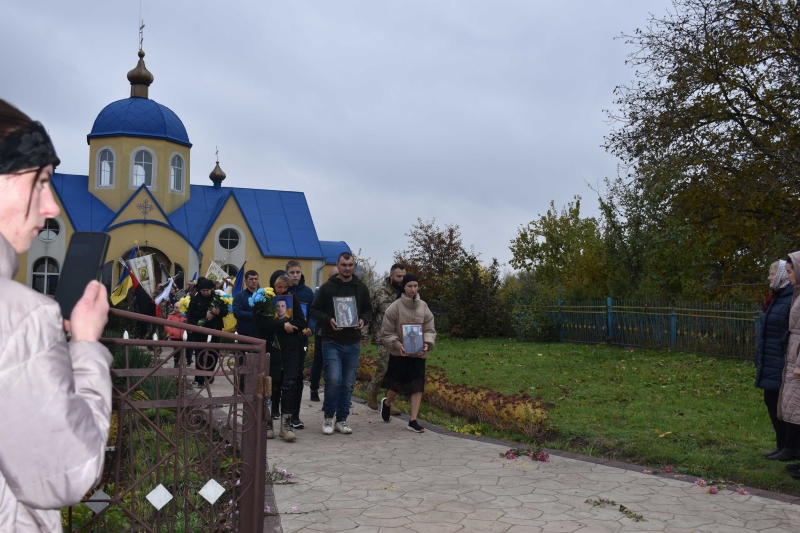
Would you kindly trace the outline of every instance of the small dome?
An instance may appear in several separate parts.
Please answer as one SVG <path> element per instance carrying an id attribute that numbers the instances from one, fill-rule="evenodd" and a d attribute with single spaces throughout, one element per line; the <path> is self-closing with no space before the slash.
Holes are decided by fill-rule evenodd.
<path id="1" fill-rule="evenodd" d="M 221 183 L 226 177 L 226 173 L 221 169 L 218 160 L 214 169 L 210 174 L 209 177 L 214 184 Z"/>
<path id="2" fill-rule="evenodd" d="M 142 50 L 138 51 L 139 60 L 135 68 L 128 72 L 127 78 L 131 84 L 136 84 L 148 86 L 152 84 L 154 80 L 153 74 L 146 69 L 144 61 L 145 52 Z"/>
<path id="3" fill-rule="evenodd" d="M 162 139 L 186 146 L 191 147 L 185 127 L 177 115 L 167 107 L 147 98 L 132 97 L 111 103 L 104 108 L 97 117 L 90 133 L 87 137 L 87 141 L 93 138 L 123 136 Z"/>

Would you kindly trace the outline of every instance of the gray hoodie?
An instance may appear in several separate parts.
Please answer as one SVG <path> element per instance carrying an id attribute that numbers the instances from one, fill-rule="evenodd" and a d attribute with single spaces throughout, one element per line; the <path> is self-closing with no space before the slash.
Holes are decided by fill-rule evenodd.
<path id="1" fill-rule="evenodd" d="M 103 470 L 105 448 L 109 431 L 111 403 L 110 352 L 99 343 L 66 341 L 59 306 L 55 301 L 12 280 L 19 266 L 15 251 L 8 241 L 0 234 L 0 404 L 2 408 L 2 429 L 0 433 L 0 531 L 7 533 L 62 532 L 60 508 L 76 503 L 98 483 Z"/>

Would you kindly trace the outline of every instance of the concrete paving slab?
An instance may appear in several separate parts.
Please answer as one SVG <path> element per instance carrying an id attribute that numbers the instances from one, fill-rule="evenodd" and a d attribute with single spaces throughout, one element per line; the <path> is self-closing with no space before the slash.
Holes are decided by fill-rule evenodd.
<path id="1" fill-rule="evenodd" d="M 646 475 L 637 466 L 598 459 L 587 460 L 579 455 L 553 452 L 549 463 L 534 462 L 527 458 L 510 461 L 499 456 L 509 445 L 460 437 L 421 423 L 429 429 L 421 435 L 406 431 L 406 421 L 395 417 L 387 425 L 376 412 L 355 400 L 348 421 L 353 429 L 353 435 L 322 435 L 321 404 L 304 400 L 301 415 L 307 428 L 297 432 L 296 442 L 268 441 L 268 462 L 295 473 L 294 484 L 274 486 L 274 496 L 280 511 L 297 506 L 299 513 L 281 513 L 283 532 L 346 531 L 389 533 L 482 533 L 609 532 L 618 533 L 656 531 L 679 533 L 714 531 L 778 533 L 800 531 L 800 506 L 793 503 L 797 498 L 774 499 L 758 495 L 741 495 L 727 490 L 713 496 L 687 482 L 688 478 Z M 617 506 L 602 508 L 590 505 L 586 499 L 609 498 L 643 516 L 646 521 L 637 522 L 620 513 Z"/>

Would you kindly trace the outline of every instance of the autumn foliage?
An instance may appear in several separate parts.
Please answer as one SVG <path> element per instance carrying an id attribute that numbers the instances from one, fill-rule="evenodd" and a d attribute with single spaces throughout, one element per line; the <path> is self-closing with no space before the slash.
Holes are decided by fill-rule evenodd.
<path id="1" fill-rule="evenodd" d="M 488 424 L 498 429 L 504 429 L 520 433 L 532 438 L 541 436 L 546 428 L 547 410 L 540 398 L 533 398 L 524 393 L 507 395 L 495 392 L 486 387 L 472 387 L 462 384 L 452 384 L 442 370 L 434 366 L 428 366 L 423 398 L 426 403 L 467 419 Z M 369 382 L 376 368 L 374 358 L 362 356 L 358 368 L 358 380 Z"/>

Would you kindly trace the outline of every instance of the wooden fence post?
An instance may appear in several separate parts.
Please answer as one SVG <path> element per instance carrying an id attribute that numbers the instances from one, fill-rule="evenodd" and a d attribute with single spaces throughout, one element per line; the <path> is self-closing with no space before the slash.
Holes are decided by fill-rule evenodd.
<path id="1" fill-rule="evenodd" d="M 669 341 L 669 345 L 670 349 L 674 348 L 677 342 L 677 319 L 676 312 L 674 308 L 670 308 L 669 314 L 670 334 Z"/>
<path id="2" fill-rule="evenodd" d="M 613 344 L 613 324 L 612 301 L 612 297 L 607 297 L 607 324 L 608 332 L 607 336 L 609 344 Z"/>

